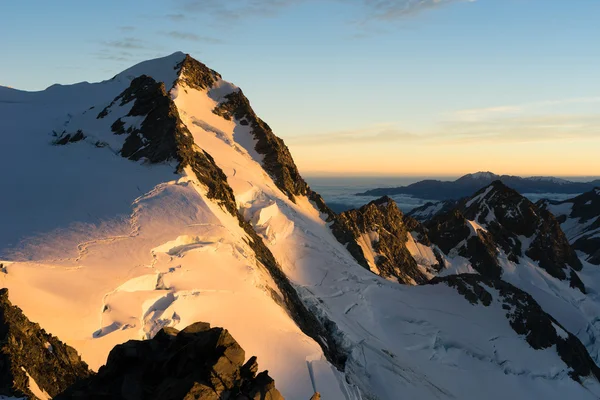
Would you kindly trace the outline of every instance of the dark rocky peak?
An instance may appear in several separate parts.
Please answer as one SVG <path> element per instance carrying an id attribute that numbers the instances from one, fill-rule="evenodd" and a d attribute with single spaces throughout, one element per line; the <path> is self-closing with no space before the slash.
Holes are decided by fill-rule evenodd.
<path id="1" fill-rule="evenodd" d="M 120 107 L 133 101 L 133 105 L 127 116 L 146 116 L 140 128 L 129 127 L 125 132 L 123 122 L 120 118 L 113 122 L 112 129 L 114 134 L 128 134 L 121 152 L 122 156 L 136 161 L 145 158 L 153 163 L 179 159 L 176 132 L 181 124 L 177 110 L 162 82 L 157 82 L 151 77 L 143 75 L 132 81 L 130 86 L 116 98 L 110 106 L 99 114 L 97 118 L 103 118 L 108 115 L 107 110 L 120 100 Z"/>
<path id="2" fill-rule="evenodd" d="M 87 377 L 91 374 L 86 363 L 82 361 L 75 349 L 65 344 L 55 337 L 49 334 L 36 323 L 31 322 L 23 313 L 21 309 L 12 305 L 8 297 L 8 289 L 0 289 L 0 396 L 28 397 L 30 399 L 38 399 L 31 390 L 30 379 L 44 392 L 53 397 L 79 380 Z"/>
<path id="3" fill-rule="evenodd" d="M 523 256 L 528 256 L 551 275 L 562 280 L 569 280 L 572 287 L 578 287 L 583 293 L 585 289 L 576 273 L 582 266 L 555 218 L 549 212 L 542 210 L 515 191 L 498 180 L 457 205 L 454 211 L 435 217 L 426 223 L 429 239 L 448 255 L 453 249 L 458 254 L 470 260 L 474 268 L 484 275 L 498 279 L 503 271 L 498 260 L 499 250 L 503 251 L 511 262 L 518 264 Z"/>
<path id="4" fill-rule="evenodd" d="M 536 223 L 539 218 L 536 212 L 535 207 L 531 202 L 514 190 L 503 184 L 501 181 L 497 180 L 488 186 L 482 189 L 469 199 L 464 202 L 461 208 L 463 213 L 467 219 L 478 222 L 481 226 L 486 226 L 494 222 L 504 226 L 515 234 L 530 237 L 535 231 Z"/>
<path id="5" fill-rule="evenodd" d="M 196 323 L 180 331 L 173 328 L 163 328 L 152 340 L 138 341 L 132 340 L 117 346 L 110 352 L 106 365 L 100 368 L 97 374 L 77 383 L 61 394 L 55 397 L 55 400 L 73 399 L 159 400 L 203 399 L 207 400 L 232 399 L 272 400 L 283 399 L 267 371 L 258 373 L 257 357 L 251 357 L 247 362 L 244 351 L 227 330 L 220 328 L 212 328 L 206 323 Z"/>
<path id="6" fill-rule="evenodd" d="M 457 255 L 469 260 L 473 268 L 483 275 L 497 279 L 501 277 L 502 273 L 502 268 L 498 260 L 498 249 L 493 237 L 487 230 L 481 229 L 476 225 L 471 222 L 457 209 L 447 213 L 439 215 L 426 222 L 428 238 L 444 253 L 448 256 L 452 257 Z"/>
<path id="7" fill-rule="evenodd" d="M 209 68 L 204 64 L 191 57 L 189 54 L 186 54 L 184 59 L 174 67 L 178 72 L 179 77 L 175 84 L 182 83 L 189 87 L 199 90 L 206 90 L 211 88 L 217 81 L 221 79 L 221 75 Z"/>
<path id="8" fill-rule="evenodd" d="M 406 246 L 408 240 L 409 230 L 404 221 L 405 217 L 391 198 L 383 197 L 367 204 L 358 209 L 345 211 L 336 216 L 331 228 L 334 235 L 340 243 L 344 244 L 359 264 L 383 277 L 396 279 L 401 283 L 411 284 L 415 283 L 419 284 L 427 281 L 427 277 L 419 268 Z M 409 223 L 412 230 L 418 229 L 418 221 L 410 219 Z"/>
<path id="9" fill-rule="evenodd" d="M 581 383 L 582 378 L 591 377 L 600 381 L 600 369 L 595 363 L 585 347 L 576 336 L 567 331 L 550 315 L 544 311 L 531 295 L 502 280 L 471 274 L 463 274 L 444 277 L 437 277 L 431 280 L 429 284 L 445 284 L 455 289 L 475 306 L 499 306 L 506 311 L 505 315 L 514 331 L 525 339 L 532 348 L 538 350 L 554 348 L 560 357 L 569 369 L 569 374 L 572 379 Z"/>

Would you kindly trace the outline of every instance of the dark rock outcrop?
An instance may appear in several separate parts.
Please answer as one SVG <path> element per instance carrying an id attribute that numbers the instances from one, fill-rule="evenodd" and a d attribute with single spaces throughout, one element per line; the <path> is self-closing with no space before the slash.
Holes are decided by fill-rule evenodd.
<path id="1" fill-rule="evenodd" d="M 54 141 L 53 144 L 58 145 L 65 145 L 69 143 L 74 143 L 82 140 L 86 138 L 82 130 L 77 130 L 75 133 L 71 134 L 66 133 L 66 131 L 63 131 L 59 138 Z"/>
<path id="2" fill-rule="evenodd" d="M 101 119 L 109 117 L 111 108 L 117 105 L 121 107 L 133 101 L 133 105 L 127 116 L 145 116 L 140 128 L 129 128 L 126 132 L 123 121 L 119 118 L 111 124 L 113 133 L 121 135 L 127 133 L 127 137 L 120 152 L 122 156 L 136 161 L 145 158 L 152 163 L 157 163 L 178 159 L 178 126 L 181 122 L 176 107 L 167 92 L 163 83 L 159 82 L 148 76 L 143 75 L 132 80 L 130 86 L 114 99 L 112 103 L 99 113 L 97 118 Z"/>
<path id="3" fill-rule="evenodd" d="M 393 200 L 387 197 L 383 197 L 368 204 L 356 210 L 345 211 L 336 216 L 331 227 L 333 233 L 340 243 L 344 244 L 359 264 L 367 269 L 371 269 L 359 241 L 370 242 L 365 244 L 372 247 L 377 254 L 375 261 L 376 267 L 380 275 L 387 278 L 395 278 L 401 283 L 425 283 L 428 278 L 419 268 L 406 246 L 408 240 L 409 230 L 417 229 L 418 222 L 414 220 L 409 220 L 410 228 L 406 226 L 404 216 Z M 376 239 L 372 240 L 369 236 L 374 234 Z M 427 240 L 425 235 L 422 240 Z"/>
<path id="4" fill-rule="evenodd" d="M 257 374 L 258 368 L 256 357 L 252 357 L 245 363 L 245 352 L 226 329 L 212 328 L 207 323 L 196 323 L 179 332 L 173 328 L 163 328 L 153 339 L 144 341 L 131 341 L 117 346 L 110 352 L 106 365 L 100 368 L 97 374 L 77 383 L 55 398 L 55 400 L 78 399 L 169 400 L 194 399 L 283 400 L 267 370 Z"/>
<path id="5" fill-rule="evenodd" d="M 204 64 L 194 59 L 187 53 L 185 57 L 175 68 L 178 72 L 178 78 L 175 84 L 180 83 L 197 90 L 205 90 L 211 88 L 217 80 L 221 78 L 221 75 L 209 68 Z"/>
<path id="6" fill-rule="evenodd" d="M 570 285 L 585 292 L 585 288 L 575 271 L 581 270 L 582 265 L 555 218 L 548 212 L 540 209 L 533 203 L 499 181 L 495 181 L 487 187 L 480 190 L 471 197 L 461 201 L 453 211 L 435 217 L 425 223 L 430 240 L 446 254 L 453 250 L 459 255 L 467 258 L 478 272 L 490 278 L 500 278 L 502 270 L 498 257 L 500 249 L 505 253 L 509 261 L 518 264 L 523 257 L 528 256 L 551 275 L 558 279 L 570 281 Z"/>
<path id="7" fill-rule="evenodd" d="M 28 373 L 39 387 L 51 396 L 55 396 L 79 380 L 87 377 L 91 374 L 86 363 L 82 361 L 75 349 L 65 344 L 55 337 L 49 334 L 37 324 L 29 321 L 20 308 L 12 305 L 8 298 L 8 289 L 0 289 L 0 396 L 27 397 L 31 399 L 36 399 L 29 386 Z"/>
<path id="8" fill-rule="evenodd" d="M 263 168 L 272 178 L 278 187 L 291 201 L 295 202 L 295 196 L 307 196 L 329 220 L 333 219 L 334 214 L 318 193 L 312 191 L 300 174 L 296 166 L 289 150 L 282 139 L 276 136 L 268 125 L 255 114 L 248 100 L 240 89 L 224 97 L 225 101 L 221 102 L 212 112 L 228 120 L 238 120 L 241 124 L 251 126 L 252 134 L 256 140 L 255 150 L 264 157 L 262 163 Z"/>
<path id="9" fill-rule="evenodd" d="M 452 252 L 469 260 L 474 269 L 486 276 L 494 278 L 500 278 L 502 273 L 502 268 L 497 258 L 498 252 L 496 245 L 492 237 L 488 232 L 481 230 L 474 231 L 467 220 L 460 211 L 455 210 L 451 212 L 434 218 L 427 223 L 428 231 L 428 235 L 431 241 L 437 245 L 439 249 L 447 255 L 453 256 Z"/>
<path id="10" fill-rule="evenodd" d="M 525 339 L 531 347 L 537 350 L 547 349 L 555 345 L 559 356 L 571 370 L 568 374 L 575 380 L 581 383 L 581 378 L 592 376 L 600 381 L 600 369 L 595 363 L 580 340 L 561 326 L 551 315 L 547 314 L 529 294 L 504 281 L 474 274 L 464 274 L 444 277 L 437 277 L 431 280 L 429 284 L 445 284 L 454 288 L 472 304 L 488 307 L 495 301 L 501 304 L 502 309 L 506 310 L 506 316 L 512 328 L 517 334 L 525 336 Z M 498 294 L 497 298 L 487 289 L 495 289 Z M 556 329 L 564 331 L 560 334 Z"/>
<path id="11" fill-rule="evenodd" d="M 535 204 L 541 208 L 547 210 L 556 216 L 557 220 L 563 228 L 568 239 L 574 249 L 584 253 L 583 259 L 586 261 L 596 265 L 600 265 L 600 187 L 595 189 L 571 199 L 559 201 L 542 200 Z"/>

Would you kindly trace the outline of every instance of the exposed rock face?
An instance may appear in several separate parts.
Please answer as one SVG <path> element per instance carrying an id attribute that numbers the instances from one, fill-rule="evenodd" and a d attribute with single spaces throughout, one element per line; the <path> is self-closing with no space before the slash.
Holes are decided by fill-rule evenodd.
<path id="1" fill-rule="evenodd" d="M 78 130 L 73 134 L 66 134 L 66 132 L 62 133 L 59 139 L 55 140 L 53 143 L 56 145 L 65 145 L 69 143 L 72 143 L 80 141 L 84 139 L 85 139 L 85 135 L 84 135 L 82 130 Z"/>
<path id="2" fill-rule="evenodd" d="M 542 200 L 537 203 L 538 206 L 549 211 L 555 215 L 573 248 L 585 254 L 584 260 L 596 265 L 600 265 L 600 187 L 569 200 L 561 201 L 556 201 Z"/>
<path id="3" fill-rule="evenodd" d="M 128 134 L 121 151 L 122 156 L 136 161 L 145 158 L 154 163 L 177 159 L 177 130 L 177 126 L 180 122 L 177 109 L 168 95 L 163 83 L 157 82 L 149 76 L 143 75 L 134 79 L 128 88 L 115 98 L 113 102 L 100 113 L 97 118 L 106 118 L 110 116 L 110 110 L 114 105 L 123 106 L 134 101 L 131 111 L 126 115 L 131 117 L 146 116 L 140 128 L 129 128 L 125 131 L 123 122 L 119 117 L 112 125 L 113 134 Z"/>
<path id="4" fill-rule="evenodd" d="M 538 350 L 547 349 L 555 345 L 557 352 L 566 365 L 572 369 L 569 374 L 575 380 L 580 382 L 582 378 L 590 376 L 600 379 L 600 368 L 596 365 L 584 346 L 577 337 L 567 331 L 551 316 L 545 312 L 529 294 L 504 281 L 474 274 L 465 274 L 442 277 L 437 277 L 430 281 L 430 284 L 445 284 L 454 288 L 472 304 L 488 307 L 497 302 L 506 311 L 505 315 L 514 331 L 520 335 L 524 335 L 526 340 L 532 348 Z M 497 296 L 493 291 L 497 290 Z"/>
<path id="5" fill-rule="evenodd" d="M 91 374 L 86 363 L 82 362 L 75 349 L 63 343 L 57 338 L 47 333 L 37 324 L 30 321 L 25 317 L 20 308 L 12 305 L 8 298 L 8 289 L 0 289 L 0 396 L 27 397 L 31 399 L 37 398 L 30 389 L 28 373 L 41 390 L 51 396 L 55 396 L 77 381 L 87 377 Z"/>
<path id="6" fill-rule="evenodd" d="M 196 323 L 179 332 L 173 328 L 164 328 L 153 339 L 144 341 L 130 341 L 124 344 L 115 346 L 109 355 L 106 365 L 100 368 L 97 374 L 77 383 L 55 398 L 56 400 L 67 399 L 179 400 L 184 399 L 236 399 L 277 400 L 283 398 L 266 371 L 257 374 L 258 368 L 256 357 L 252 357 L 245 363 L 245 352 L 226 329 L 212 328 L 207 323 Z"/>
<path id="7" fill-rule="evenodd" d="M 509 261 L 516 263 L 525 256 L 529 257 L 552 276 L 562 280 L 570 280 L 570 285 L 584 292 L 585 288 L 576 273 L 582 266 L 574 251 L 569 244 L 557 221 L 549 212 L 542 210 L 515 191 L 496 181 L 470 198 L 464 200 L 451 212 L 440 215 L 425 223 L 429 238 L 446 254 L 453 252 L 470 260 L 474 268 L 487 277 L 499 278 L 502 272 L 502 268 L 498 259 L 499 249 L 505 253 Z"/>
<path id="8" fill-rule="evenodd" d="M 481 230 L 474 230 L 466 219 L 457 209 L 451 212 L 434 218 L 428 222 L 428 235 L 431 241 L 437 245 L 445 254 L 450 256 L 459 255 L 469 260 L 474 269 L 486 276 L 499 279 L 502 273 L 502 268 L 497 259 L 498 251 L 492 237 L 488 232 Z"/>
<path id="9" fill-rule="evenodd" d="M 217 80 L 221 78 L 221 75 L 209 68 L 204 64 L 196 60 L 187 54 L 181 63 L 174 67 L 179 73 L 179 77 L 176 83 L 181 83 L 198 90 L 203 90 L 211 88 Z"/>
<path id="10" fill-rule="evenodd" d="M 419 284 L 427 281 L 427 277 L 419 268 L 406 246 L 410 229 L 405 224 L 405 218 L 393 200 L 387 197 L 373 201 L 357 210 L 351 210 L 343 212 L 336 217 L 331 230 L 340 243 L 344 244 L 357 261 L 364 267 L 374 271 L 385 278 L 395 278 L 401 283 Z M 410 228 L 417 229 L 418 221 L 410 220 Z M 372 249 L 375 256 L 364 254 Z M 422 240 L 427 240 L 425 234 Z"/>
<path id="11" fill-rule="evenodd" d="M 255 150 L 264 157 L 262 163 L 263 168 L 272 178 L 281 191 L 285 193 L 291 201 L 295 202 L 295 196 L 306 196 L 316 204 L 320 211 L 327 215 L 329 220 L 333 219 L 334 214 L 325 203 L 319 194 L 311 190 L 300 174 L 296 166 L 289 150 L 282 139 L 276 136 L 268 125 L 255 114 L 248 100 L 240 89 L 226 96 L 226 101 L 221 102 L 212 112 L 228 120 L 235 120 L 244 125 L 249 125 L 256 140 Z"/>

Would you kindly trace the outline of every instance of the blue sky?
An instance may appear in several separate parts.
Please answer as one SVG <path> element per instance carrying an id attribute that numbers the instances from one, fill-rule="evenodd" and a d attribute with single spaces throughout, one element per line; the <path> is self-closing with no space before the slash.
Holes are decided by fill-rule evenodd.
<path id="1" fill-rule="evenodd" d="M 0 85 L 38 91 L 56 82 L 101 81 L 140 61 L 181 50 L 192 55 L 244 89 L 256 111 L 288 143 L 302 171 L 312 174 L 457 174 L 481 170 L 528 175 L 600 175 L 600 18 L 600 0 L 455 0 L 238 0 L 86 1 L 57 0 L 53 2 L 22 0 L 2 3 L 0 31 Z"/>

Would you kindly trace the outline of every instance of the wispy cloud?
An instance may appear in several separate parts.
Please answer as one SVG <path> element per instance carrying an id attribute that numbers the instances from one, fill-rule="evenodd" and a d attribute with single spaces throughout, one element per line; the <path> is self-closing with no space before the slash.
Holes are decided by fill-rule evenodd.
<path id="1" fill-rule="evenodd" d="M 187 17 L 185 14 L 181 13 L 177 13 L 173 14 L 170 14 L 166 15 L 166 18 L 172 21 L 182 21 L 186 19 Z"/>
<path id="2" fill-rule="evenodd" d="M 118 27 L 118 29 L 123 32 L 131 32 L 136 30 L 136 27 L 132 26 L 122 26 Z"/>
<path id="3" fill-rule="evenodd" d="M 515 105 L 509 105 L 459 110 L 447 115 L 453 120 L 474 122 L 507 117 L 522 114 L 540 112 L 547 112 L 547 109 L 558 106 L 565 106 L 581 104 L 600 103 L 600 96 L 589 97 L 571 98 L 556 100 L 550 100 L 526 103 Z"/>
<path id="4" fill-rule="evenodd" d="M 381 145 L 389 144 L 393 145 L 399 142 L 415 144 L 439 145 L 494 144 L 567 141 L 580 140 L 600 140 L 600 114 L 558 114 L 536 115 L 516 115 L 508 114 L 512 109 L 495 108 L 485 110 L 490 119 L 476 119 L 464 118 L 459 120 L 440 122 L 430 129 L 412 132 L 401 127 L 397 124 L 380 124 L 369 127 L 343 131 L 325 132 L 318 134 L 300 135 L 285 138 L 286 143 L 295 147 L 326 146 L 324 145 L 349 146 L 372 144 Z"/>
<path id="5" fill-rule="evenodd" d="M 511 143 L 548 142 L 566 140 L 579 140 L 600 139 L 600 114 L 583 115 L 579 114 L 558 114 L 554 115 L 528 116 L 517 116 L 478 121 L 458 121 L 441 124 L 436 134 L 437 138 L 444 144 L 489 143 Z"/>
<path id="6" fill-rule="evenodd" d="M 423 137 L 405 131 L 392 124 L 378 124 L 370 127 L 353 130 L 330 132 L 326 132 L 319 134 L 302 135 L 289 137 L 285 139 L 287 143 L 296 146 L 307 146 L 331 144 L 342 145 L 349 145 L 406 141 L 416 141 L 423 140 Z"/>
<path id="7" fill-rule="evenodd" d="M 435 8 L 453 3 L 466 2 L 472 2 L 476 0 L 349 0 L 345 1 L 339 0 L 290 0 L 231 0 L 227 1 L 217 0 L 187 0 L 179 2 L 182 10 L 186 12 L 209 14 L 216 17 L 226 19 L 239 19 L 258 16 L 272 16 L 291 6 L 311 2 L 315 4 L 334 3 L 341 7 L 354 6 L 360 6 L 365 15 L 365 19 L 370 20 L 391 21 L 410 16 L 425 10 Z"/>
<path id="8" fill-rule="evenodd" d="M 388 21 L 395 20 L 424 11 L 430 9 L 436 8 L 453 3 L 464 2 L 473 2 L 476 0 L 361 0 L 370 12 L 369 18 L 374 18 L 380 20 L 386 20 Z"/>
<path id="9" fill-rule="evenodd" d="M 145 49 L 146 47 L 145 43 L 141 40 L 133 37 L 126 37 L 120 40 L 106 41 L 102 42 L 103 45 L 107 47 L 121 49 L 127 49 L 131 50 L 140 49 Z"/>
<path id="10" fill-rule="evenodd" d="M 216 38 L 207 36 L 199 35 L 189 32 L 177 31 L 170 31 L 166 32 L 159 32 L 162 34 L 167 35 L 173 38 L 198 42 L 202 42 L 212 44 L 220 44 L 224 42 L 220 39 Z"/>

